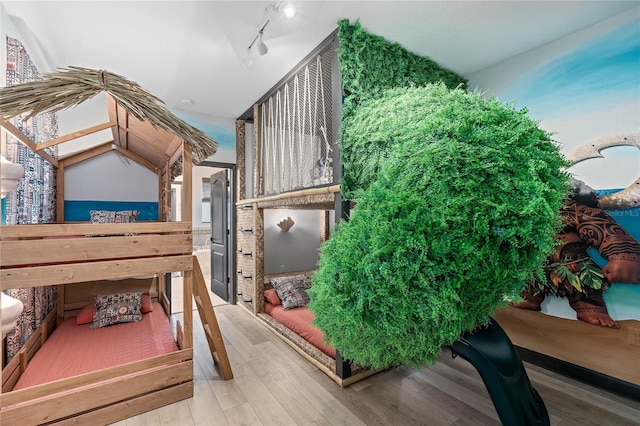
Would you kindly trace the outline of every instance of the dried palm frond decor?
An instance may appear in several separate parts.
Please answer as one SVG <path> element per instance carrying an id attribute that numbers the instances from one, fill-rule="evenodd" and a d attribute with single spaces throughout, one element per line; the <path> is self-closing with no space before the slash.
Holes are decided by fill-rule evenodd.
<path id="1" fill-rule="evenodd" d="M 41 112 L 55 112 L 74 107 L 92 98 L 102 92 L 108 92 L 119 106 L 141 121 L 149 122 L 154 128 L 160 128 L 173 133 L 192 146 L 194 164 L 199 163 L 215 153 L 219 144 L 205 133 L 193 127 L 173 114 L 164 106 L 164 102 L 144 89 L 136 83 L 116 74 L 106 71 L 71 66 L 44 75 L 42 80 L 0 88 L 0 116 L 6 119 L 25 114 L 27 119 Z"/>

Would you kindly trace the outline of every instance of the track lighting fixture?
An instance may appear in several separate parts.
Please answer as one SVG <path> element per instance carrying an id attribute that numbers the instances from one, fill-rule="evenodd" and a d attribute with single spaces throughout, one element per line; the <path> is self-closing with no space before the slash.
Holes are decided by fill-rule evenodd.
<path id="1" fill-rule="evenodd" d="M 258 34 L 258 40 L 256 44 L 257 49 L 259 54 L 262 56 L 268 53 L 268 48 L 262 39 L 263 35 L 263 31 L 261 30 Z"/>
<path id="2" fill-rule="evenodd" d="M 296 16 L 296 7 L 290 2 L 284 0 L 275 5 L 269 5 L 265 10 L 265 17 L 268 17 L 271 12 L 279 13 L 282 12 L 286 18 L 291 19 Z M 256 35 L 246 50 L 250 51 L 255 44 L 255 46 L 260 56 L 265 56 L 268 52 L 268 48 L 263 39 L 264 31 L 271 19 L 267 19 L 263 26 L 258 31 Z"/>
<path id="3" fill-rule="evenodd" d="M 268 49 L 267 45 L 263 42 L 263 32 L 269 23 L 270 21 L 268 19 L 259 31 L 249 46 L 247 50 L 251 50 L 251 49 L 255 44 L 259 54 L 262 56 L 266 55 L 268 53 Z"/>

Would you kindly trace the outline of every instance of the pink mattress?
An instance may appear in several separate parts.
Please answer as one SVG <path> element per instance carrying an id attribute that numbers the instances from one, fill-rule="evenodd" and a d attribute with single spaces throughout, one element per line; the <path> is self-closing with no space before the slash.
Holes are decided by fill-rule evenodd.
<path id="1" fill-rule="evenodd" d="M 91 324 L 76 325 L 76 317 L 69 318 L 59 325 L 32 359 L 16 384 L 14 390 L 20 389 L 52 381 L 173 352 L 178 350 L 168 319 L 161 305 L 153 302 L 153 311 L 143 314 L 143 320 L 138 322 L 118 324 L 93 330 L 90 329 Z"/>
<path id="2" fill-rule="evenodd" d="M 326 354 L 333 358 L 336 356 L 336 350 L 332 347 L 324 342 L 324 333 L 319 329 L 313 326 L 312 323 L 315 319 L 315 314 L 306 307 L 300 307 L 287 310 L 284 310 L 282 305 L 274 305 L 265 301 L 265 313 L 271 316 L 279 322 L 303 338 Z"/>

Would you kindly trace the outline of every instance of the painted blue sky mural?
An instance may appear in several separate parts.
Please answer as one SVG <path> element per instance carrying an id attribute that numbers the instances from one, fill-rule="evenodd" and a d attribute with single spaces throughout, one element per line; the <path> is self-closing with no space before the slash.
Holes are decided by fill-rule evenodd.
<path id="1" fill-rule="evenodd" d="M 235 151 L 236 144 L 235 137 L 235 128 L 233 127 L 202 121 L 187 114 L 179 111 L 173 111 L 174 114 L 189 124 L 204 132 L 216 140 L 219 144 L 218 150 L 231 150 Z"/>
<path id="2" fill-rule="evenodd" d="M 636 20 L 584 45 L 579 48 L 548 63 L 515 82 L 511 90 L 507 90 L 509 98 L 515 99 L 518 106 L 526 106 L 534 117 L 566 115 L 572 115 L 640 99 L 640 20 Z"/>

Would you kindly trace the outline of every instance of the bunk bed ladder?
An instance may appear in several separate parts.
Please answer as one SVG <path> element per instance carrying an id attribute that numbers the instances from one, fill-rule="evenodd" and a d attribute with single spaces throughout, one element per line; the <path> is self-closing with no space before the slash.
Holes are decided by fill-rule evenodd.
<path id="1" fill-rule="evenodd" d="M 228 380 L 233 378 L 233 374 L 224 343 L 215 314 L 204 278 L 197 258 L 193 256 L 194 278 L 194 282 L 193 293 L 197 308 L 205 333 L 206 337 L 214 362 L 218 365 L 221 370 L 224 380 Z"/>

